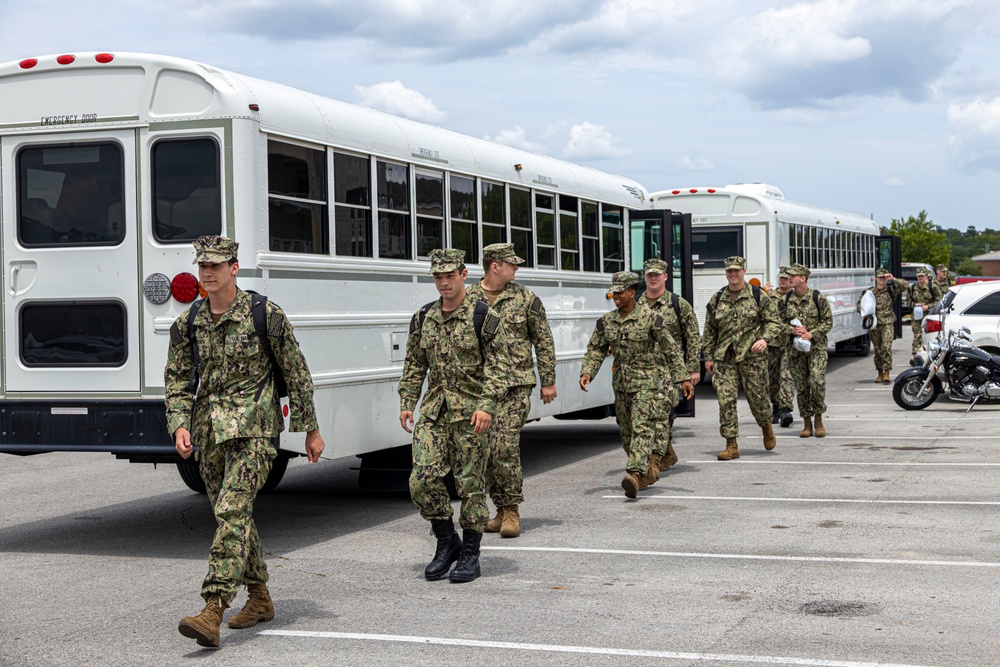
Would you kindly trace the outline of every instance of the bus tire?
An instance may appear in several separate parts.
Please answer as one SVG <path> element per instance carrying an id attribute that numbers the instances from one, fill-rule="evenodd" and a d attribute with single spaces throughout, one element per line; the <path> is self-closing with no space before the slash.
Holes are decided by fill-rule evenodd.
<path id="1" fill-rule="evenodd" d="M 264 485 L 260 488 L 260 493 L 269 493 L 275 490 L 281 481 L 287 469 L 288 463 L 292 456 L 285 452 L 279 450 L 277 458 L 273 461 L 272 466 Z"/>
<path id="2" fill-rule="evenodd" d="M 858 338 L 858 349 L 855 354 L 859 357 L 865 357 L 869 356 L 871 349 L 871 340 L 869 334 L 865 334 Z"/>
<path id="3" fill-rule="evenodd" d="M 177 463 L 177 468 L 181 478 L 190 490 L 204 495 L 207 491 L 203 478 L 201 477 L 198 462 L 192 457 L 178 462 Z"/>

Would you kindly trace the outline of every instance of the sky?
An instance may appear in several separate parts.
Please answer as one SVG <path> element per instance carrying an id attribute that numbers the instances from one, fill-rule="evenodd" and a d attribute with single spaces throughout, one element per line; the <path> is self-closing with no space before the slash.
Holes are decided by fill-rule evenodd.
<path id="1" fill-rule="evenodd" d="M 780 187 L 788 199 L 866 215 L 883 225 L 925 211 L 936 224 L 957 229 L 1000 227 L 992 201 L 1000 183 L 1000 4 L 994 0 L 826 0 L 797 2 L 716 0 L 127 0 L 0 2 L 0 61 L 86 51 L 148 52 L 186 58 L 633 178 L 649 191 L 761 181 Z"/>

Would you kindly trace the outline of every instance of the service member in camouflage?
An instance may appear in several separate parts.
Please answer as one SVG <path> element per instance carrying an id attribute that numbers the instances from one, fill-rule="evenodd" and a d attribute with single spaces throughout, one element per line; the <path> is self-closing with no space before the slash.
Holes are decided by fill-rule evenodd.
<path id="1" fill-rule="evenodd" d="M 650 309 L 636 307 L 638 276 L 632 272 L 618 272 L 613 275 L 611 291 L 617 308 L 600 318 L 591 337 L 583 360 L 579 385 L 584 392 L 598 372 L 607 354 L 614 357 L 612 384 L 615 396 L 616 417 L 627 456 L 626 474 L 621 483 L 627 497 L 632 498 L 654 481 L 657 471 L 649 465 L 654 446 L 655 426 L 663 411 L 663 374 L 668 375 L 675 384 L 680 384 L 686 397 L 694 396 L 694 388 L 686 371 L 680 349 L 671 336 L 662 317 Z"/>
<path id="2" fill-rule="evenodd" d="M 519 505 L 523 502 L 523 475 L 520 457 L 520 431 L 526 421 L 531 405 L 530 395 L 535 383 L 535 365 L 531 354 L 534 347 L 541 387 L 540 398 L 547 405 L 557 397 L 555 382 L 556 368 L 554 342 L 542 302 L 531 290 L 513 281 L 518 267 L 525 260 L 517 256 L 511 243 L 496 243 L 483 248 L 484 279 L 467 289 L 473 299 L 487 302 L 502 320 L 509 345 L 512 368 L 508 391 L 497 407 L 497 413 L 488 433 L 489 453 L 485 476 L 486 486 L 497 509 L 496 517 L 487 522 L 486 532 L 500 532 L 502 537 L 517 537 L 520 533 Z"/>
<path id="3" fill-rule="evenodd" d="M 685 299 L 666 290 L 666 279 L 667 263 L 661 259 L 647 259 L 644 265 L 646 287 L 644 298 L 639 298 L 639 305 L 651 309 L 663 318 L 675 342 L 680 345 L 686 370 L 693 386 L 700 382 L 700 358 L 701 340 L 697 317 L 690 303 Z M 672 378 L 663 375 L 664 411 L 656 423 L 654 449 L 651 460 L 651 467 L 656 467 L 659 472 L 664 472 L 678 461 L 672 442 L 672 430 L 669 415 L 680 398 Z M 664 356 L 663 367 L 668 368 L 669 359 Z"/>
<path id="4" fill-rule="evenodd" d="M 180 620 L 179 631 L 203 646 L 219 646 L 221 617 L 242 584 L 248 586 L 249 598 L 243 609 L 229 619 L 230 628 L 245 628 L 274 618 L 274 607 L 266 585 L 268 575 L 252 514 L 255 497 L 266 480 L 276 453 L 273 441 L 285 427 L 274 383 L 270 359 L 259 341 L 251 313 L 251 295 L 237 288 L 235 280 L 239 268 L 236 242 L 221 236 L 203 236 L 194 242 L 200 281 L 208 295 L 193 318 L 194 333 L 200 364 L 197 372 L 201 382 L 192 387 L 193 350 L 188 335 L 188 310 L 172 324 L 165 375 L 167 423 L 178 453 L 187 460 L 197 446 L 197 460 L 218 525 L 210 552 L 208 573 L 201 588 L 206 605 L 199 615 Z M 311 376 L 287 318 L 276 304 L 266 301 L 267 338 L 288 386 L 292 431 L 307 431 L 305 450 L 310 462 L 316 462 L 325 447 L 318 429 Z"/>
<path id="5" fill-rule="evenodd" d="M 917 282 L 909 286 L 908 295 L 908 306 L 913 307 L 920 305 L 925 314 L 939 302 L 943 294 L 937 284 L 932 278 L 930 270 L 922 267 L 917 270 Z M 922 319 L 912 318 L 911 327 L 913 338 L 911 353 L 915 355 L 920 349 L 922 345 Z"/>
<path id="6" fill-rule="evenodd" d="M 868 290 L 874 294 L 876 301 L 876 326 L 868 331 L 875 352 L 874 361 L 878 375 L 874 382 L 888 384 L 891 380 L 890 373 L 892 365 L 892 356 L 891 347 L 895 336 L 894 329 L 895 317 L 894 304 L 895 300 L 901 293 L 909 288 L 909 283 L 901 278 L 896 278 L 886 270 L 881 268 L 876 270 L 876 284 Z M 856 308 L 860 311 L 860 297 Z"/>
<path id="7" fill-rule="evenodd" d="M 772 424 L 779 423 L 783 427 L 789 427 L 794 420 L 792 413 L 794 397 L 794 383 L 788 367 L 788 356 L 786 352 L 787 334 L 784 333 L 768 345 L 768 380 L 769 394 L 772 406 Z M 789 267 L 783 265 L 779 270 L 779 286 L 771 295 L 777 303 L 781 322 L 787 322 L 785 315 L 786 306 L 785 297 L 792 289 L 791 278 L 788 273 Z"/>
<path id="8" fill-rule="evenodd" d="M 452 583 L 468 582 L 480 577 L 480 543 L 488 518 L 484 476 L 488 453 L 487 433 L 506 390 L 510 369 L 508 345 L 500 317 L 483 303 L 482 327 L 477 332 L 476 317 L 477 302 L 464 287 L 468 272 L 463 262 L 464 251 L 453 249 L 433 249 L 429 255 L 435 285 L 441 297 L 424 313 L 416 312 L 411 321 L 402 376 L 398 387 L 401 409 L 399 418 L 403 430 L 413 433 L 412 451 L 413 467 L 410 479 L 410 493 L 423 518 L 430 521 L 438 544 L 434 557 L 424 571 L 428 581 L 448 577 Z M 444 478 L 452 471 L 461 500 L 460 523 L 464 534 L 460 539 L 452 521 L 453 511 Z M 414 426 L 414 411 L 420 400 L 420 415 Z M 429 386 L 421 401 L 421 392 L 425 377 Z"/>
<path id="9" fill-rule="evenodd" d="M 717 292 L 707 303 L 703 343 L 706 371 L 713 374 L 712 381 L 718 395 L 720 420 L 720 433 L 726 440 L 726 449 L 717 455 L 718 460 L 729 460 L 739 458 L 737 396 L 741 385 L 755 419 L 762 432 L 765 449 L 772 450 L 776 444 L 768 403 L 767 349 L 771 340 L 778 340 L 783 332 L 777 303 L 761 289 L 747 284 L 745 280 L 746 259 L 739 256 L 730 256 L 724 262 L 728 285 Z"/>
<path id="10" fill-rule="evenodd" d="M 949 288 L 955 284 L 949 273 L 948 266 L 942 263 L 936 266 L 935 275 L 935 282 L 942 296 L 947 292 Z"/>
<path id="11" fill-rule="evenodd" d="M 810 270 L 802 264 L 796 263 L 789 268 L 793 289 L 784 297 L 786 304 L 786 323 L 797 319 L 801 324 L 797 326 L 786 325 L 790 340 L 787 349 L 789 370 L 794 379 L 800 414 L 805 422 L 799 437 L 824 437 L 827 433 L 821 417 L 826 410 L 825 398 L 827 365 L 828 361 L 827 337 L 833 325 L 832 310 L 827 298 L 822 294 L 808 287 L 807 282 Z M 810 352 L 801 352 L 792 342 L 795 337 L 810 341 Z"/>

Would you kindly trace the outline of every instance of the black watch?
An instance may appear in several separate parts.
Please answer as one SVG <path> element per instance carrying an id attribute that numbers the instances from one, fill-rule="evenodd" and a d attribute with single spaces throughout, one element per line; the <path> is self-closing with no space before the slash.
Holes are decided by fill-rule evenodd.
<path id="1" fill-rule="evenodd" d="M 763 340 L 769 345 L 771 339 L 770 338 L 765 336 L 764 338 L 763 336 Z"/>

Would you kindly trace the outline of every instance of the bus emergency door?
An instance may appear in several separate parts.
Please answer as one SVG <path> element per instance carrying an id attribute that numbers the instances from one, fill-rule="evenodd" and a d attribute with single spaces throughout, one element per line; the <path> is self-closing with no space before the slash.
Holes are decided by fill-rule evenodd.
<path id="1" fill-rule="evenodd" d="M 888 271 L 895 277 L 901 277 L 902 270 L 901 241 L 898 236 L 884 235 L 876 237 L 876 252 L 875 265 L 876 269 L 884 269 Z M 894 301 L 895 322 L 894 327 L 894 338 L 902 338 L 902 302 L 900 294 Z"/>
<path id="2" fill-rule="evenodd" d="M 140 388 L 139 293 L 138 242 L 134 133 L 124 131 L 8 136 L 0 140 L 3 290 L 3 391 L 68 395 L 83 392 L 139 392 Z"/>
<path id="3" fill-rule="evenodd" d="M 657 258 L 664 260 L 667 265 L 666 289 L 693 303 L 693 293 L 691 251 L 691 214 L 674 212 L 667 210 L 630 210 L 630 267 L 639 275 L 643 291 L 645 286 L 643 266 L 646 259 Z M 695 417 L 695 398 L 688 400 L 681 396 L 672 416 Z"/>

